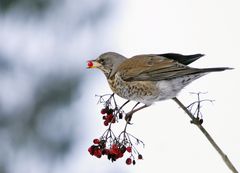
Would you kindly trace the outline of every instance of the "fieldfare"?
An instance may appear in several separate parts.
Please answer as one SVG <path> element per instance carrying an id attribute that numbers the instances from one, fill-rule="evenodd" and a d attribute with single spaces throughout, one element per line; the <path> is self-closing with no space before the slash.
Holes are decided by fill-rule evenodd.
<path id="1" fill-rule="evenodd" d="M 114 93 L 125 99 L 139 102 L 144 103 L 146 107 L 150 105 L 154 102 L 174 98 L 182 89 L 193 81 L 211 72 L 223 71 L 231 68 L 226 67 L 208 68 L 193 68 L 186 65 L 190 64 L 204 55 L 203 54 L 185 55 L 177 54 L 173 53 L 159 54 L 154 54 L 138 55 L 128 59 L 120 54 L 112 52 L 108 52 L 101 55 L 96 59 L 88 62 L 88 68 L 97 68 L 101 70 L 105 75 L 108 81 L 110 87 Z"/>

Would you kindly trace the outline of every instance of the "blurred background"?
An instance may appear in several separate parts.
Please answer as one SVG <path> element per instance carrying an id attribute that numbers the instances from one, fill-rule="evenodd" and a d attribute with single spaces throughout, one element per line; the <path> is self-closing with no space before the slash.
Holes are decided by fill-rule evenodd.
<path id="1" fill-rule="evenodd" d="M 216 141 L 240 171 L 240 156 L 239 111 L 238 106 L 240 82 L 239 78 L 240 12 L 240 2 L 236 0 L 204 0 L 200 1 L 180 0 L 125 0 L 121 1 L 107 0 L 0 0 L 0 173 L 87 173 L 98 172 L 111 173 L 157 171 L 162 172 L 229 172 L 220 157 L 200 132 L 200 131 L 189 123 L 189 119 L 177 105 L 171 100 L 158 103 L 138 113 L 133 119 L 134 125 L 129 128 L 131 132 L 145 142 L 146 146 L 143 151 L 144 161 L 138 161 L 135 166 L 127 166 L 124 159 L 111 164 L 106 158 L 98 159 L 89 155 L 87 149 L 92 143 L 92 139 L 100 136 L 105 130 L 99 112 L 102 106 L 96 104 L 98 100 L 95 94 L 111 93 L 104 76 L 98 70 L 86 70 L 86 60 L 93 59 L 107 51 L 114 51 L 129 57 L 137 54 L 174 52 L 185 54 L 204 53 L 206 56 L 191 65 L 195 67 L 208 67 L 225 66 L 234 67 L 235 70 L 219 73 L 211 74 L 198 80 L 183 90 L 178 97 L 186 104 L 190 103 L 196 98 L 188 92 L 209 92 L 202 97 L 217 100 L 212 104 L 205 104 L 202 110 L 204 117 L 204 125 Z"/>

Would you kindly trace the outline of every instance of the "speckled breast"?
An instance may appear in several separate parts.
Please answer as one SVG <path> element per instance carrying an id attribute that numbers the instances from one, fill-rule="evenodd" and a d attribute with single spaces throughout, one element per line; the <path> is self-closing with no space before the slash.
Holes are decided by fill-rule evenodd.
<path id="1" fill-rule="evenodd" d="M 131 100 L 142 102 L 144 103 L 151 102 L 158 97 L 158 90 L 156 87 L 156 86 L 155 82 L 145 81 L 124 81 L 117 73 L 112 79 L 108 79 L 109 84 L 113 92 L 120 96 L 121 97 L 126 99 Z"/>

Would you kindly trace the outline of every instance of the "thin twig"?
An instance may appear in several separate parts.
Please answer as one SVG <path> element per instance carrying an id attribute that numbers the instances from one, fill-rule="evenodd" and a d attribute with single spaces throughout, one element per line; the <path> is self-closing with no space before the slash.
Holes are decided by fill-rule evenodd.
<path id="1" fill-rule="evenodd" d="M 194 116 L 187 108 L 188 107 L 185 107 L 176 97 L 172 99 L 187 113 L 192 120 L 192 121 L 202 132 L 208 140 L 220 155 L 225 163 L 228 167 L 233 173 L 238 173 L 238 172 L 232 163 L 227 156 L 221 149 L 217 144 L 206 130 L 201 124 L 199 121 L 199 119 L 195 117 Z"/>

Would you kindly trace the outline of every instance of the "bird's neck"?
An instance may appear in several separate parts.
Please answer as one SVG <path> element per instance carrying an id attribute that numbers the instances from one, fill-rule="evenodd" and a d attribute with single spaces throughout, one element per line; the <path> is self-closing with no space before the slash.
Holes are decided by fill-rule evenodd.
<path id="1" fill-rule="evenodd" d="M 109 78 L 108 81 L 110 87 L 113 92 L 115 92 L 115 82 L 114 78 Z"/>

